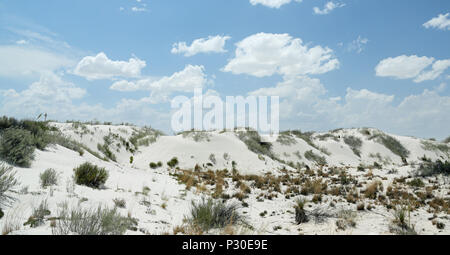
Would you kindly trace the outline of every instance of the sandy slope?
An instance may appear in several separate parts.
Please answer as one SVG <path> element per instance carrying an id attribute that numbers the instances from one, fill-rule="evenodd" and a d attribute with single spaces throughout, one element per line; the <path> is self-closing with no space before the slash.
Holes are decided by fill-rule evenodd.
<path id="1" fill-rule="evenodd" d="M 421 139 L 393 135 L 410 153 L 406 159 L 409 164 L 404 166 L 401 158 L 382 145 L 362 133 L 360 129 L 347 129 L 324 133 L 317 133 L 312 135 L 313 146 L 297 136 L 291 136 L 289 145 L 279 141 L 272 143 L 272 151 L 277 159 L 254 153 L 232 132 L 209 132 L 206 140 L 196 141 L 190 137 L 176 136 L 161 136 L 147 146 L 139 146 L 137 151 L 131 152 L 121 145 L 120 137 L 127 141 L 140 128 L 129 126 L 87 125 L 76 127 L 69 123 L 52 123 L 66 135 L 83 144 L 93 151 L 102 155 L 96 145 L 104 143 L 104 137 L 112 134 L 116 135 L 110 148 L 115 154 L 117 162 L 102 160 L 86 151 L 82 156 L 78 153 L 57 145 L 50 147 L 45 151 L 36 151 L 36 156 L 31 168 L 15 168 L 20 185 L 19 192 L 13 195 L 18 199 L 11 207 L 5 210 L 5 216 L 0 221 L 0 225 L 16 223 L 18 229 L 10 234 L 52 234 L 49 220 L 44 226 L 33 228 L 21 225 L 28 219 L 32 211 L 42 200 L 47 199 L 52 216 L 57 216 L 59 203 L 67 201 L 73 206 L 92 208 L 100 204 L 111 207 L 115 206 L 112 199 L 121 198 L 126 199 L 126 209 L 119 209 L 123 215 L 131 215 L 139 220 L 138 231 L 128 231 L 127 234 L 153 234 L 172 233 L 174 227 L 183 224 L 183 219 L 189 212 L 191 200 L 198 200 L 207 195 L 200 192 L 195 188 L 188 190 L 171 175 L 175 170 L 167 168 L 166 162 L 177 156 L 180 169 L 193 169 L 197 164 L 204 169 L 218 170 L 227 169 L 231 171 L 233 160 L 238 171 L 243 175 L 250 174 L 263 175 L 267 173 L 281 176 L 283 168 L 294 175 L 299 171 L 286 164 L 290 162 L 307 165 L 313 170 L 318 169 L 317 162 L 305 158 L 305 152 L 310 151 L 325 158 L 328 164 L 323 169 L 335 167 L 345 167 L 350 174 L 367 183 L 373 181 L 356 169 L 360 165 L 373 166 L 374 162 L 382 164 L 382 169 L 371 169 L 375 180 L 380 180 L 384 187 L 390 186 L 394 178 L 411 175 L 414 165 L 423 156 L 433 159 L 449 159 L 449 151 L 426 150 Z M 254 188 L 245 201 L 249 206 L 240 209 L 254 230 L 237 229 L 238 233 L 282 234 L 389 234 L 389 226 L 392 219 L 392 211 L 378 205 L 370 211 L 357 212 L 356 227 L 341 231 L 336 230 L 337 213 L 343 209 L 356 211 L 356 205 L 326 194 L 320 204 L 308 203 L 307 212 L 321 207 L 330 214 L 324 222 L 318 223 L 312 221 L 299 225 L 295 224 L 293 211 L 294 197 L 286 198 L 282 193 L 270 200 L 261 201 L 256 197 L 265 191 Z M 97 190 L 73 184 L 73 168 L 87 161 L 108 169 L 110 176 L 103 190 Z M 439 230 L 427 219 L 434 215 L 423 208 L 412 212 L 411 221 L 419 234 L 450 234 L 450 220 L 444 211 L 438 217 L 446 226 L 444 230 Z M 58 185 L 45 189 L 40 188 L 39 175 L 49 167 L 57 170 L 59 177 Z M 344 136 L 354 136 L 362 140 L 361 153 L 359 158 L 343 140 Z M 435 179 L 442 187 L 435 193 L 444 198 L 449 198 L 449 181 L 447 176 Z M 149 162 L 163 162 L 163 167 L 155 169 L 149 168 Z M 231 186 L 224 191 L 232 195 L 236 190 Z M 143 193 L 144 186 L 150 188 L 148 194 Z M 374 129 L 368 129 L 371 133 L 382 132 Z M 210 161 L 213 153 L 216 162 Z M 393 174 L 387 172 L 392 169 L 397 171 Z M 308 195 L 304 198 L 312 199 L 313 195 Z M 267 215 L 261 216 L 263 211 L 267 211 Z M 332 135 L 323 139 L 324 134 Z M 288 188 L 282 185 L 282 191 Z M 133 155 L 133 163 L 129 162 Z M 335 205 L 330 207 L 332 200 Z M 238 202 L 233 197 L 231 201 Z"/>

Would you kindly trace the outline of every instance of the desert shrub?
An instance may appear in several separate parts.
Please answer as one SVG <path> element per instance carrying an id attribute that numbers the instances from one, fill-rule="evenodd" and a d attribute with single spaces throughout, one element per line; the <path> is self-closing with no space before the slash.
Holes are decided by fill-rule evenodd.
<path id="1" fill-rule="evenodd" d="M 116 162 L 116 158 L 115 154 L 111 151 L 109 147 L 110 147 L 113 141 L 112 140 L 111 135 L 109 135 L 103 137 L 104 141 L 104 144 L 97 144 L 97 149 L 101 152 L 109 159 L 115 162 Z"/>
<path id="2" fill-rule="evenodd" d="M 216 154 L 210 154 L 209 159 L 212 163 L 214 166 L 217 162 L 215 155 Z"/>
<path id="3" fill-rule="evenodd" d="M 176 158 L 178 157 L 174 157 L 169 161 L 168 160 L 167 165 L 172 168 L 177 166 L 179 163 L 178 159 Z"/>
<path id="4" fill-rule="evenodd" d="M 304 204 L 305 206 L 306 202 L 305 200 L 297 199 L 294 207 L 295 211 L 295 222 L 298 224 L 304 223 L 308 221 L 308 218 L 304 209 Z"/>
<path id="5" fill-rule="evenodd" d="M 428 151 L 439 151 L 444 152 L 446 153 L 450 151 L 450 146 L 444 143 L 440 143 L 433 141 L 435 142 L 425 141 L 425 140 L 421 142 L 423 149 L 427 150 Z"/>
<path id="6" fill-rule="evenodd" d="M 400 207 L 395 209 L 393 216 L 394 216 L 393 221 L 392 219 L 393 226 L 391 226 L 391 232 L 401 235 L 417 235 L 413 225 L 411 225 L 410 220 L 410 219 L 407 220 L 407 216 L 409 219 L 408 212 L 408 210 L 404 207 Z"/>
<path id="7" fill-rule="evenodd" d="M 15 177 L 15 172 L 12 171 L 12 167 L 7 165 L 3 163 L 0 163 L 0 208 L 9 204 L 9 202 L 13 200 L 13 198 L 9 195 L 8 194 L 17 184 L 18 186 L 18 182 Z"/>
<path id="8" fill-rule="evenodd" d="M 241 223 L 245 223 L 243 216 L 237 212 L 238 206 L 235 204 L 227 204 L 222 201 L 215 201 L 211 199 L 206 200 L 204 199 L 198 203 L 192 202 L 191 214 L 188 220 L 190 223 L 201 228 L 202 230 L 207 231 L 213 228 L 222 228 L 228 225 L 233 225 Z"/>
<path id="9" fill-rule="evenodd" d="M 359 158 L 361 155 L 361 154 L 360 150 L 362 145 L 362 141 L 360 138 L 353 136 L 345 136 L 344 138 L 344 142 L 351 148 L 355 155 L 357 155 Z"/>
<path id="10" fill-rule="evenodd" d="M 155 163 L 156 162 L 151 162 L 150 161 L 149 166 L 151 169 L 155 169 L 161 166 L 160 165 L 159 163 L 161 162 Z"/>
<path id="11" fill-rule="evenodd" d="M 450 143 L 450 136 L 448 137 L 442 141 L 445 143 Z"/>
<path id="12" fill-rule="evenodd" d="M 138 149 L 138 146 L 148 146 L 152 143 L 156 142 L 158 137 L 162 135 L 163 135 L 163 133 L 150 127 L 144 127 L 138 130 L 134 129 L 132 134 L 129 140 L 136 150 Z"/>
<path id="13" fill-rule="evenodd" d="M 450 162 L 446 161 L 444 162 L 440 160 L 433 162 L 429 160 L 427 160 L 420 164 L 417 171 L 420 176 L 431 176 L 441 174 L 445 175 L 449 175 L 450 173 Z"/>
<path id="14" fill-rule="evenodd" d="M 116 207 L 123 208 L 127 207 L 126 206 L 126 201 L 123 199 L 116 198 L 114 199 L 113 200 L 113 201 Z"/>
<path id="15" fill-rule="evenodd" d="M 33 209 L 32 215 L 30 216 L 28 220 L 24 225 L 30 225 L 30 227 L 34 228 L 44 224 L 45 215 L 46 216 L 47 216 L 51 214 L 50 210 L 48 209 L 48 205 L 47 200 L 43 200 L 38 207 Z"/>
<path id="16" fill-rule="evenodd" d="M 52 136 L 51 137 L 51 143 L 53 144 L 57 144 L 66 148 L 77 152 L 81 155 L 83 155 L 84 151 L 83 149 L 83 145 L 75 141 L 74 141 L 67 136 L 58 131 L 59 132 L 53 132 Z"/>
<path id="17" fill-rule="evenodd" d="M 33 142 L 33 137 L 30 131 L 24 129 L 12 128 L 8 128 L 1 133 L 0 142 L 0 158 L 1 158 L 11 164 L 23 167 L 29 167 L 31 164 L 31 162 L 34 158 L 34 152 L 35 148 Z"/>
<path id="18" fill-rule="evenodd" d="M 325 157 L 323 157 L 314 153 L 312 150 L 309 150 L 304 153 L 305 158 L 311 161 L 315 162 L 320 165 L 326 165 L 327 163 Z"/>
<path id="19" fill-rule="evenodd" d="M 345 230 L 349 227 L 354 227 L 356 226 L 356 222 L 355 220 L 357 215 L 356 212 L 349 210 L 341 210 L 337 215 L 339 219 L 336 222 L 337 228 L 341 230 Z"/>
<path id="20" fill-rule="evenodd" d="M 270 143 L 262 142 L 261 138 L 257 131 L 249 130 L 247 131 L 242 131 L 237 133 L 238 138 L 246 144 L 249 150 L 257 154 L 262 154 L 274 159 L 275 157 L 271 150 L 272 145 Z"/>
<path id="21" fill-rule="evenodd" d="M 56 170 L 50 168 L 41 173 L 40 175 L 40 179 L 41 187 L 44 188 L 49 187 L 47 186 L 57 185 L 58 177 Z"/>
<path id="22" fill-rule="evenodd" d="M 370 140 L 374 139 L 378 142 L 382 144 L 393 153 L 397 155 L 403 159 L 405 159 L 409 156 L 410 152 L 410 151 L 405 148 L 399 141 L 391 136 L 385 134 L 379 133 L 376 134 L 369 138 Z"/>
<path id="23" fill-rule="evenodd" d="M 205 141 L 209 142 L 210 140 L 211 134 L 206 131 L 198 131 L 193 130 L 189 131 L 185 131 L 181 133 L 184 139 L 185 138 L 191 138 L 196 142 L 200 142 Z"/>
<path id="24" fill-rule="evenodd" d="M 87 162 L 83 164 L 74 169 L 74 179 L 77 185 L 84 185 L 93 188 L 98 188 L 102 187 L 105 183 L 108 177 L 108 173 L 105 168 L 101 168 L 88 162 Z"/>
<path id="25" fill-rule="evenodd" d="M 65 203 L 61 205 L 56 225 L 52 230 L 54 235 L 67 235 L 71 234 L 84 235 L 121 235 L 125 233 L 127 229 L 134 230 L 136 229 L 137 221 L 136 219 L 122 216 L 118 213 L 116 208 L 111 209 L 107 208 L 103 208 L 100 206 L 96 209 L 89 209 L 85 210 L 78 207 L 76 208 L 71 208 Z"/>
<path id="26" fill-rule="evenodd" d="M 288 146 L 293 145 L 297 143 L 295 139 L 291 136 L 286 134 L 280 134 L 277 138 L 277 140 L 276 141 L 283 145 Z"/>

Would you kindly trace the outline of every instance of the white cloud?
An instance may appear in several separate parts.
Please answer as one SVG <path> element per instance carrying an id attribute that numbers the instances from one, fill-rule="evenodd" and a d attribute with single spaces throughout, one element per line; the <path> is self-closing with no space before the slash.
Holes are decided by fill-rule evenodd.
<path id="1" fill-rule="evenodd" d="M 87 56 L 82 59 L 75 68 L 73 73 L 80 76 L 84 77 L 89 80 L 104 79 L 111 79 L 117 77 L 136 77 L 140 76 L 141 70 L 146 66 L 146 62 L 135 57 L 131 58 L 127 61 L 115 61 L 111 60 L 107 57 L 105 53 L 101 52 L 95 56 Z"/>
<path id="2" fill-rule="evenodd" d="M 324 15 L 328 14 L 335 9 L 338 8 L 344 7 L 346 5 L 343 3 L 336 3 L 332 1 L 330 1 L 325 4 L 323 9 L 321 9 L 318 7 L 314 7 L 313 9 L 314 13 L 320 15 Z"/>
<path id="3" fill-rule="evenodd" d="M 447 14 L 440 14 L 438 15 L 440 16 L 433 18 L 422 25 L 426 28 L 434 28 L 442 30 L 450 30 L 450 17 L 449 19 L 450 13 L 445 13 Z"/>
<path id="4" fill-rule="evenodd" d="M 362 52 L 363 51 L 365 46 L 369 41 L 367 38 L 364 38 L 360 36 L 358 36 L 358 38 L 350 43 L 348 46 L 348 50 L 351 51 L 356 51 L 358 54 Z"/>
<path id="5" fill-rule="evenodd" d="M 134 12 L 145 12 L 148 10 L 144 7 L 137 7 L 135 6 L 130 9 Z"/>
<path id="6" fill-rule="evenodd" d="M 446 60 L 439 60 L 433 63 L 432 70 L 431 70 L 424 72 L 423 72 L 413 81 L 418 83 L 420 82 L 428 80 L 434 80 L 440 76 L 444 71 L 450 67 L 450 59 Z"/>
<path id="7" fill-rule="evenodd" d="M 333 70 L 339 68 L 339 61 L 333 55 L 333 51 L 326 47 L 316 46 L 309 48 L 304 44 L 300 38 L 293 38 L 287 34 L 258 33 L 250 36 L 241 41 L 236 44 L 237 48 L 235 53 L 235 57 L 229 61 L 227 65 L 223 68 L 223 71 L 235 74 L 247 74 L 259 77 L 271 76 L 275 74 L 279 74 L 285 76 L 290 76 L 316 74 L 322 74 Z"/>
<path id="8" fill-rule="evenodd" d="M 445 89 L 445 83 L 432 90 L 425 90 L 420 94 L 410 95 L 400 100 L 397 105 L 394 100 L 395 96 L 374 92 L 367 89 L 356 90 L 351 88 L 347 88 L 344 98 L 336 97 L 330 97 L 328 92 L 318 79 L 313 79 L 306 77 L 293 77 L 278 83 L 275 87 L 261 88 L 248 94 L 253 95 L 280 96 L 280 117 L 282 129 L 325 130 L 344 127 L 346 128 L 367 126 L 379 128 L 386 131 L 404 135 L 412 135 L 424 137 L 436 136 L 442 138 L 448 136 L 448 131 L 441 128 L 444 123 L 450 123 L 450 97 L 440 95 Z"/>
<path id="9" fill-rule="evenodd" d="M 199 53 L 216 53 L 227 52 L 224 48 L 226 41 L 232 37 L 226 36 L 222 36 L 216 35 L 218 36 L 210 36 L 207 38 L 202 38 L 194 40 L 190 46 L 187 46 L 186 42 L 179 42 L 174 44 L 171 53 L 174 54 L 180 54 L 184 53 L 185 57 L 193 56 Z"/>
<path id="10" fill-rule="evenodd" d="M 446 69 L 450 67 L 450 60 L 441 60 L 435 61 L 434 58 L 425 56 L 421 57 L 415 55 L 409 56 L 404 55 L 393 58 L 388 58 L 381 61 L 380 62 L 375 69 L 376 71 L 376 75 L 382 77 L 392 77 L 398 79 L 414 79 L 414 82 L 418 83 L 429 80 L 434 80 L 440 76 Z M 431 66 L 431 70 L 425 70 L 430 66 Z"/>
<path id="11" fill-rule="evenodd" d="M 261 4 L 267 7 L 274 8 L 279 8 L 283 5 L 288 4 L 293 1 L 296 2 L 302 2 L 302 0 L 250 0 L 250 3 L 253 5 Z"/>
<path id="12" fill-rule="evenodd" d="M 174 92 L 192 92 L 194 88 L 207 86 L 206 85 L 210 82 L 204 72 L 204 66 L 199 66 L 187 65 L 182 71 L 176 72 L 170 76 L 165 76 L 161 78 L 147 78 L 134 81 L 129 81 L 123 80 L 113 83 L 110 89 L 124 92 L 127 91 L 131 91 L 146 90 L 151 91 L 151 98 L 155 99 L 153 103 L 167 101 L 170 94 Z"/>
<path id="13" fill-rule="evenodd" d="M 71 104 L 72 100 L 81 98 L 87 93 L 84 89 L 77 87 L 73 84 L 62 80 L 61 77 L 53 73 L 43 73 L 38 81 L 33 83 L 25 90 L 18 92 L 13 89 L 5 90 L 1 90 L 0 94 L 3 98 L 0 108 L 4 112 L 14 116 L 22 116 L 27 113 L 30 115 L 35 115 L 44 111 L 49 112 L 68 110 L 67 106 Z"/>
<path id="14" fill-rule="evenodd" d="M 74 65 L 75 61 L 65 56 L 42 49 L 41 48 L 29 47 L 22 45 L 0 45 L 0 76 L 11 77 L 34 76 L 38 76 L 43 73 L 56 71 L 62 68 L 70 67 Z"/>

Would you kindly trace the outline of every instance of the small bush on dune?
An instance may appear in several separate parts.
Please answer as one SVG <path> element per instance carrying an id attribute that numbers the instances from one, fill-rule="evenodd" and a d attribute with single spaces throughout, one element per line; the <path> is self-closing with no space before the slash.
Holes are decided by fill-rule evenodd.
<path id="1" fill-rule="evenodd" d="M 167 165 L 172 168 L 178 165 L 179 163 L 177 157 L 173 157 L 170 161 L 167 162 Z"/>
<path id="2" fill-rule="evenodd" d="M 442 141 L 445 143 L 450 143 L 450 136 L 448 137 Z"/>
<path id="3" fill-rule="evenodd" d="M 304 223 L 308 221 L 308 218 L 304 209 L 304 204 L 305 206 L 306 202 L 307 201 L 298 199 L 297 201 L 296 199 L 296 203 L 294 207 L 295 211 L 295 220 L 297 224 L 299 224 Z"/>
<path id="4" fill-rule="evenodd" d="M 427 160 L 419 165 L 418 172 L 419 176 L 431 176 L 441 174 L 445 175 L 449 175 L 450 173 L 450 162 L 448 161 L 442 162 L 444 161 L 438 160 L 434 162 Z"/>
<path id="5" fill-rule="evenodd" d="M 361 156 L 361 152 L 360 150 L 362 145 L 362 141 L 360 138 L 353 136 L 345 136 L 344 138 L 344 142 L 351 148 L 355 155 L 356 155 L 359 157 Z"/>
<path id="6" fill-rule="evenodd" d="M 316 154 L 311 150 L 304 152 L 304 154 L 305 158 L 311 161 L 315 162 L 320 165 L 326 165 L 327 163 L 326 158 L 321 156 L 317 154 Z"/>
<path id="7" fill-rule="evenodd" d="M 121 235 L 125 233 L 127 229 L 134 230 L 136 229 L 137 221 L 136 219 L 122 216 L 118 213 L 116 208 L 113 209 L 103 208 L 99 206 L 96 210 L 94 209 L 69 208 L 66 202 L 61 207 L 56 225 L 52 230 L 54 235 L 67 235 L 71 234 L 84 235 Z"/>
<path id="8" fill-rule="evenodd" d="M 398 140 L 388 135 L 380 133 L 378 133 L 369 138 L 370 140 L 374 139 L 385 146 L 387 148 L 393 153 L 397 155 L 403 159 L 405 159 L 409 156 L 410 152 L 410 151 L 405 148 Z"/>
<path id="9" fill-rule="evenodd" d="M 57 185 L 58 177 L 56 170 L 50 168 L 50 169 L 45 170 L 44 172 L 40 174 L 40 178 L 41 186 L 43 188 L 49 187 L 47 186 Z"/>
<path id="10" fill-rule="evenodd" d="M 74 169 L 75 174 L 74 175 L 74 179 L 77 185 L 84 185 L 93 188 L 101 188 L 105 183 L 108 177 L 108 173 L 105 168 L 101 168 L 88 162 L 87 162 Z"/>
<path id="11" fill-rule="evenodd" d="M 13 188 L 18 185 L 18 181 L 15 178 L 15 172 L 12 171 L 12 167 L 8 166 L 4 163 L 0 163 L 0 207 L 8 205 L 11 200 L 13 200 L 13 198 L 9 195 L 8 194 L 12 189 Z"/>
<path id="12" fill-rule="evenodd" d="M 228 225 L 234 225 L 240 223 L 245 223 L 243 217 L 237 212 L 238 206 L 234 204 L 226 204 L 221 201 L 215 201 L 211 199 L 203 200 L 198 203 L 192 202 L 191 214 L 188 220 L 192 224 L 201 228 L 202 230 L 207 231 L 213 228 L 222 228 Z"/>
<path id="13" fill-rule="evenodd" d="M 33 144 L 33 137 L 31 134 L 31 132 L 23 129 L 12 128 L 8 128 L 1 133 L 0 142 L 0 157 L 9 163 L 15 165 L 22 167 L 29 167 L 31 164 L 31 162 L 34 158 L 34 152 L 35 148 Z"/>

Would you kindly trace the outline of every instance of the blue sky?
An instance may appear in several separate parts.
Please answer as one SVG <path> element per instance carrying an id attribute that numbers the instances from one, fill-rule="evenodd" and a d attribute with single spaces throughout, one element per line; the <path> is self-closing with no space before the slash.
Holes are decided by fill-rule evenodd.
<path id="1" fill-rule="evenodd" d="M 404 135 L 443 138 L 450 135 L 450 90 L 446 87 L 450 80 L 450 2 L 445 0 L 395 0 L 340 0 L 290 0 L 176 0 L 48 1 L 2 0 L 0 4 L 0 114 L 31 118 L 46 111 L 52 119 L 100 120 L 151 125 L 170 133 L 170 98 L 180 94 L 192 96 L 191 88 L 201 86 L 204 91 L 224 97 L 234 95 L 279 95 L 281 104 L 281 128 L 323 131 L 340 127 L 354 127 L 369 126 Z M 237 51 L 246 53 L 238 56 Z"/>

